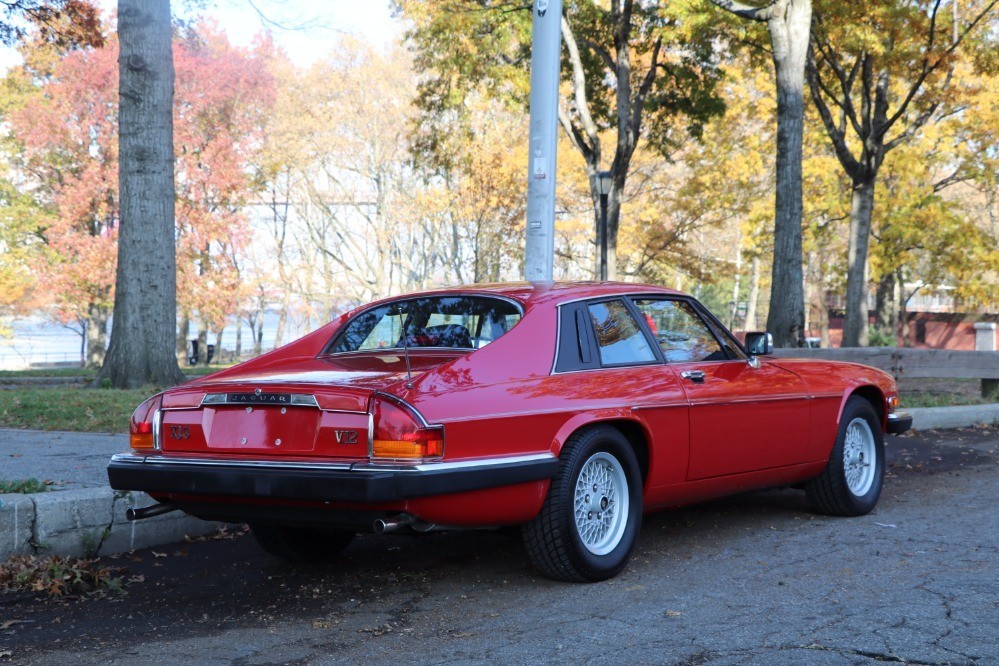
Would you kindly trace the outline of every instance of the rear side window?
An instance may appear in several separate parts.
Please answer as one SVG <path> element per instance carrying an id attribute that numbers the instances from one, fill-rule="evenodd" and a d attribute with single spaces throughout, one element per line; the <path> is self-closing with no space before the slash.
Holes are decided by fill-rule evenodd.
<path id="1" fill-rule="evenodd" d="M 654 362 L 656 357 L 640 327 L 623 301 L 619 300 L 602 302 L 589 304 L 588 309 L 593 325 L 601 364 L 605 366 L 627 364 Z"/>
<path id="2" fill-rule="evenodd" d="M 361 313 L 352 319 L 337 335 L 326 350 L 327 354 L 386 349 L 433 347 L 440 348 L 475 349 L 495 341 L 521 320 L 521 310 L 517 305 L 503 299 L 478 296 L 438 296 L 403 300 L 381 306 Z"/>

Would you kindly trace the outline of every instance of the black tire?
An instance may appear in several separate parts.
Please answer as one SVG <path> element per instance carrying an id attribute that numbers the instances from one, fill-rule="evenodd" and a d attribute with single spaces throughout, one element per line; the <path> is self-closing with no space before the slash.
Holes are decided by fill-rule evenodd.
<path id="1" fill-rule="evenodd" d="M 595 426 L 576 432 L 566 442 L 561 453 L 558 474 L 552 479 L 546 499 L 539 514 L 521 529 L 529 557 L 542 574 L 552 579 L 571 582 L 595 582 L 613 577 L 623 569 L 630 556 L 640 530 L 642 514 L 642 477 L 633 449 L 621 432 L 611 426 Z M 586 510 L 584 502 L 592 500 L 592 511 L 579 518 L 596 533 L 581 535 L 575 512 L 577 483 L 585 467 L 590 478 L 595 474 L 607 474 L 606 482 L 598 494 L 584 496 L 581 502 L 581 512 Z M 628 506 L 611 516 L 609 525 L 604 529 L 608 506 L 620 507 L 625 498 Z"/>
<path id="2" fill-rule="evenodd" d="M 868 514 L 876 505 L 882 492 L 885 469 L 884 437 L 876 411 L 868 401 L 858 396 L 852 396 L 848 400 L 843 411 L 835 443 L 826 467 L 820 475 L 806 482 L 805 489 L 810 503 L 817 512 L 834 516 L 858 516 Z M 873 458 L 868 454 L 874 452 Z"/>
<path id="3" fill-rule="evenodd" d="M 330 560 L 348 546 L 355 536 L 353 531 L 268 524 L 251 524 L 250 529 L 255 539 L 262 549 L 273 556 L 291 562 L 318 562 Z"/>

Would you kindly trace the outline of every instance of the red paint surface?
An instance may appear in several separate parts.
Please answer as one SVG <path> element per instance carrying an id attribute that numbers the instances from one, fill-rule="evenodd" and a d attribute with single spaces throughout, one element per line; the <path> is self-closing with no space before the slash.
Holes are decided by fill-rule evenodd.
<path id="1" fill-rule="evenodd" d="M 527 284 L 487 286 L 424 293 L 498 294 L 521 302 L 525 316 L 507 334 L 481 349 L 469 351 L 411 349 L 412 384 L 407 383 L 406 363 L 398 349 L 321 357 L 328 342 L 353 313 L 349 313 L 302 339 L 246 363 L 167 391 L 163 397 L 163 453 L 223 458 L 270 456 L 277 460 L 368 460 L 368 401 L 375 390 L 398 396 L 414 407 L 430 424 L 442 424 L 445 431 L 445 462 L 551 452 L 557 455 L 572 432 L 595 423 L 610 423 L 630 436 L 646 462 L 645 499 L 647 508 L 681 504 L 767 486 L 795 483 L 821 472 L 831 450 L 842 405 L 851 393 L 861 388 L 875 396 L 883 413 L 884 398 L 897 392 L 891 376 L 869 367 L 825 361 L 765 360 L 755 369 L 746 360 L 652 365 L 553 374 L 559 302 L 624 294 L 671 295 L 677 292 L 645 285 L 585 283 L 533 287 Z M 495 525 L 525 522 L 538 512 L 549 484 L 545 481 L 360 508 L 408 512 L 430 522 L 455 525 Z M 315 395 L 320 408 L 311 407 L 237 406 L 198 407 L 206 394 L 256 390 Z M 683 370 L 702 370 L 706 381 L 696 384 L 679 376 Z M 190 429 L 187 437 L 171 437 L 173 425 Z M 357 440 L 347 444 L 337 432 L 357 432 Z M 267 498 L 245 498 L 249 502 L 267 502 Z"/>

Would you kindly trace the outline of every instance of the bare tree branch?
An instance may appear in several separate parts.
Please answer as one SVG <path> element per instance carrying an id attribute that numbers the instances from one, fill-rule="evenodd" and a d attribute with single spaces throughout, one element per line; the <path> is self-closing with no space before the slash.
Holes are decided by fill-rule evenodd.
<path id="1" fill-rule="evenodd" d="M 598 129 L 591 116 L 587 99 L 585 74 L 578 47 L 571 27 L 564 15 L 561 21 L 563 38 L 572 68 L 572 79 L 574 104 L 584 131 L 587 137 L 590 148 L 595 151 L 599 145 Z"/>
<path id="2" fill-rule="evenodd" d="M 929 64 L 930 52 L 933 46 L 933 30 L 936 10 L 941 0 L 937 0 L 934 10 L 933 20 L 931 20 L 931 29 L 924 61 L 924 65 L 920 74 L 910 87 L 905 97 L 894 114 L 886 121 L 880 132 L 881 136 L 885 135 L 888 131 L 905 113 L 910 103 L 921 88 L 927 77 L 942 65 L 962 42 L 965 38 L 999 2 L 999 0 L 992 0 L 971 20 L 965 30 L 961 32 L 949 47 L 943 51 L 933 63 Z"/>
<path id="3" fill-rule="evenodd" d="M 860 164 L 850 151 L 846 143 L 844 134 L 836 124 L 828 106 L 822 96 L 822 87 L 818 82 L 819 74 L 814 61 L 814 50 L 810 47 L 806 73 L 813 102 L 829 135 L 838 158 L 845 169 L 852 178 L 860 173 Z"/>
<path id="4" fill-rule="evenodd" d="M 713 4 L 739 17 L 762 22 L 768 21 L 773 15 L 775 1 L 763 7 L 755 7 L 738 2 L 734 0 L 708 0 Z"/>

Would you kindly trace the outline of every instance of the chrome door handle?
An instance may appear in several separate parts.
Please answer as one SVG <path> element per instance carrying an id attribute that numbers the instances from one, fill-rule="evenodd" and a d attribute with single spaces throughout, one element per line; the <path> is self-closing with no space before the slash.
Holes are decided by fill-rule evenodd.
<path id="1" fill-rule="evenodd" d="M 681 377 L 688 379 L 696 383 L 703 383 L 705 379 L 705 372 L 698 370 L 693 370 L 689 371 L 685 371 L 681 372 Z"/>

